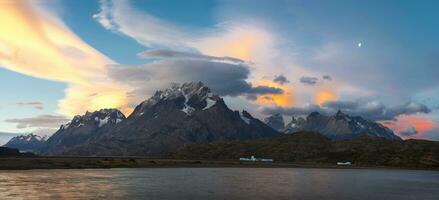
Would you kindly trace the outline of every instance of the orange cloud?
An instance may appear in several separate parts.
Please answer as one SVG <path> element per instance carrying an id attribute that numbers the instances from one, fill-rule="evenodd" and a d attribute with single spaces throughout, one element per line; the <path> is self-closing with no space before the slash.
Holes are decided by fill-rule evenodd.
<path id="1" fill-rule="evenodd" d="M 315 95 L 314 103 L 320 105 L 327 101 L 334 100 L 336 99 L 336 94 L 332 91 L 328 90 L 325 90 L 317 92 L 316 97 Z"/>
<path id="2" fill-rule="evenodd" d="M 269 81 L 265 80 L 254 84 L 257 86 L 267 86 L 279 88 L 285 91 L 281 94 L 269 94 L 258 96 L 256 100 L 252 102 L 254 102 L 261 105 L 274 105 L 284 107 L 288 107 L 292 106 L 295 102 L 294 101 L 294 94 L 292 88 L 286 85 L 281 85 L 272 81 Z"/>
<path id="3" fill-rule="evenodd" d="M 66 96 L 59 103 L 58 107 L 60 113 L 68 115 L 82 114 L 86 110 L 96 110 L 101 108 L 118 107 L 124 107 L 126 103 L 125 95 L 124 91 L 127 91 L 125 87 L 111 82 L 107 75 L 106 69 L 106 65 L 114 63 L 109 59 L 83 41 L 73 33 L 55 17 L 37 8 L 33 3 L 38 3 L 38 1 L 29 1 L 22 0 L 18 1 L 8 1 L 8 3 L 0 3 L 0 66 L 12 71 L 39 78 L 67 83 L 69 87 L 65 90 Z"/>
<path id="4" fill-rule="evenodd" d="M 398 116 L 396 121 L 379 121 L 380 123 L 389 128 L 401 136 L 405 138 L 418 138 L 422 139 L 424 133 L 438 127 L 438 124 L 437 124 L 432 120 L 425 117 L 420 116 L 416 115 L 402 115 Z M 400 132 L 406 130 L 407 128 L 410 124 L 416 129 L 418 133 L 414 135 L 410 136 L 404 136 L 400 135 Z M 386 123 L 389 122 L 391 123 Z"/>
<path id="5" fill-rule="evenodd" d="M 204 53 L 209 55 L 222 56 L 229 56 L 242 59 L 243 60 L 254 60 L 255 57 L 259 56 L 261 49 L 264 49 L 271 45 L 272 41 L 272 37 L 269 33 L 262 29 L 254 27 L 248 26 L 243 27 L 230 27 L 226 33 L 222 33 L 222 35 L 212 35 L 212 37 L 208 37 L 203 39 L 195 44 L 193 45 Z"/>

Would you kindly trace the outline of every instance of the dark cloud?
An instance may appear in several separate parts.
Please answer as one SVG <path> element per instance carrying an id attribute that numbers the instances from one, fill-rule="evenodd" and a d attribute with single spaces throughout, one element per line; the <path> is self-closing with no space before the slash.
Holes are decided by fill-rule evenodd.
<path id="1" fill-rule="evenodd" d="M 400 135 L 405 136 L 409 136 L 417 134 L 418 132 L 410 123 L 407 128 L 404 130 L 400 131 Z"/>
<path id="2" fill-rule="evenodd" d="M 170 50 L 166 50 L 162 49 L 160 50 L 151 50 L 140 53 L 138 55 L 143 58 L 159 58 L 180 59 L 197 59 L 213 61 L 220 61 L 236 63 L 241 64 L 246 62 L 240 59 L 226 56 L 225 57 L 221 57 L 205 55 L 197 53 L 189 52 L 185 52 Z"/>
<path id="3" fill-rule="evenodd" d="M 295 116 L 300 115 L 307 115 L 311 113 L 312 112 L 319 112 L 323 114 L 329 114 L 328 110 L 326 109 L 321 108 L 319 105 L 312 104 L 308 104 L 303 107 L 292 107 L 288 108 L 276 107 L 264 107 L 260 110 L 263 114 L 270 115 L 276 114 L 279 113 L 283 115 Z"/>
<path id="4" fill-rule="evenodd" d="M 422 104 L 411 102 L 395 106 L 388 107 L 381 103 L 376 101 L 360 101 L 332 101 L 324 103 L 322 106 L 311 104 L 301 107 L 282 108 L 280 107 L 264 107 L 261 111 L 265 114 L 271 114 L 280 113 L 286 115 L 306 115 L 314 111 L 319 112 L 323 114 L 330 114 L 334 113 L 338 110 L 342 110 L 344 112 L 354 116 L 360 116 L 374 121 L 381 120 L 395 120 L 397 116 L 402 115 L 409 115 L 419 113 L 430 113 L 431 111 L 428 107 Z"/>
<path id="5" fill-rule="evenodd" d="M 66 117 L 57 115 L 39 115 L 39 116 L 27 118 L 21 118 L 7 119 L 3 121 L 11 123 L 16 123 L 18 129 L 35 127 L 36 128 L 55 128 L 60 126 L 60 125 L 65 123 L 69 121 Z"/>
<path id="6" fill-rule="evenodd" d="M 321 77 L 325 80 L 332 80 L 332 77 L 329 75 L 324 75 Z"/>
<path id="7" fill-rule="evenodd" d="M 308 77 L 304 76 L 300 78 L 300 82 L 307 85 L 313 85 L 317 84 L 318 80 L 318 78 L 316 77 Z"/>
<path id="8" fill-rule="evenodd" d="M 283 92 L 283 90 L 279 88 L 267 86 L 255 86 L 257 87 L 252 87 L 245 93 L 254 94 L 282 94 Z"/>
<path id="9" fill-rule="evenodd" d="M 16 105 L 19 106 L 29 106 L 40 110 L 44 108 L 44 104 L 41 102 L 36 101 L 33 101 L 29 102 L 17 102 Z"/>
<path id="10" fill-rule="evenodd" d="M 119 82 L 130 85 L 135 88 L 133 92 L 135 96 L 142 99 L 146 98 L 157 90 L 169 87 L 169 84 L 173 82 L 181 83 L 191 81 L 201 81 L 211 88 L 213 92 L 217 93 L 224 96 L 237 96 L 241 95 L 254 96 L 266 94 L 278 94 L 283 92 L 283 89 L 265 86 L 259 86 L 253 87 L 250 83 L 246 81 L 250 73 L 248 66 L 241 64 L 237 64 L 221 62 L 215 62 L 207 60 L 196 60 L 192 59 L 184 60 L 167 59 L 138 66 L 113 65 L 109 67 L 109 74 L 111 78 Z"/>
<path id="11" fill-rule="evenodd" d="M 291 82 L 283 75 L 276 75 L 273 80 L 275 82 L 281 84 L 285 84 Z"/>
<path id="12" fill-rule="evenodd" d="M 325 107 L 334 109 L 338 110 L 347 109 L 354 109 L 358 107 L 359 105 L 359 103 L 354 101 L 325 101 L 322 106 Z"/>
<path id="13" fill-rule="evenodd" d="M 283 92 L 283 90 L 279 88 L 267 86 L 256 86 L 258 87 L 253 87 L 246 91 L 245 97 L 250 100 L 256 100 L 259 95 L 270 94 L 282 94 Z"/>

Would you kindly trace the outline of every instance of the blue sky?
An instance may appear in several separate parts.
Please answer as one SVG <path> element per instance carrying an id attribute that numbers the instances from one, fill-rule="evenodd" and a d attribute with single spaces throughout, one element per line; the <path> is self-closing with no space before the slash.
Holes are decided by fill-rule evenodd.
<path id="1" fill-rule="evenodd" d="M 340 109 L 388 124 L 398 133 L 413 125 L 419 133 L 403 137 L 414 138 L 439 139 L 439 66 L 438 53 L 439 17 L 437 1 L 293 1 L 111 1 L 54 1 L 50 2 L 26 1 L 10 4 L 0 3 L 0 10 L 12 11 L 0 16 L 19 25 L 11 25 L 4 21 L 0 25 L 0 89 L 3 93 L 0 103 L 0 132 L 15 133 L 37 132 L 43 134 L 49 134 L 74 115 L 106 107 L 116 107 L 128 114 L 133 106 L 147 98 L 155 91 L 175 82 L 206 80 L 207 84 L 222 94 L 234 109 L 247 109 L 255 116 L 263 117 L 275 111 L 283 113 L 287 117 L 315 108 L 330 113 Z M 254 93 L 256 87 L 264 87 L 271 91 L 277 88 L 283 90 L 282 95 L 271 92 Z M 339 105 L 356 105 L 353 107 L 330 107 L 324 102 L 335 102 Z M 169 57 L 169 52 L 186 53 L 184 57 Z M 282 83 L 273 80 L 278 76 L 284 76 L 288 82 Z M 237 58 L 243 62 L 236 63 L 223 57 Z M 19 41 L 29 41 L 32 45 L 23 44 Z"/>

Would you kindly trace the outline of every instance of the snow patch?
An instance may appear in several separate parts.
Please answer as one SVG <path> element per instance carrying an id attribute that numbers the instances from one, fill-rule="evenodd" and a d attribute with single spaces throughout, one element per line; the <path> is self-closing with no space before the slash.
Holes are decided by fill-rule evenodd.
<path id="1" fill-rule="evenodd" d="M 100 119 L 99 122 L 98 127 L 101 127 L 107 124 L 109 119 L 108 115 L 107 117 L 103 118 L 105 119 Z"/>
<path id="2" fill-rule="evenodd" d="M 217 102 L 217 101 L 210 99 L 212 98 L 207 98 L 206 101 L 206 106 L 202 109 L 204 110 L 208 109 L 215 105 Z"/>
<path id="3" fill-rule="evenodd" d="M 246 117 L 241 113 L 240 112 L 240 116 L 243 121 L 247 124 L 250 124 L 250 119 Z"/>
<path id="4" fill-rule="evenodd" d="M 189 99 L 188 95 L 184 92 L 184 89 L 182 92 L 185 99 L 184 106 L 182 110 L 180 110 L 184 112 L 188 115 L 191 115 L 192 112 L 196 110 L 195 109 L 187 104 L 189 100 Z"/>

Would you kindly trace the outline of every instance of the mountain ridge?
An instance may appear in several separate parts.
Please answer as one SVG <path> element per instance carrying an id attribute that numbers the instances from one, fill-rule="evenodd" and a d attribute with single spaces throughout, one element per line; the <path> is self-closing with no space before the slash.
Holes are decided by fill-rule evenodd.
<path id="1" fill-rule="evenodd" d="M 383 137 L 387 139 L 394 140 L 402 140 L 399 136 L 395 135 L 392 130 L 378 123 L 373 121 L 367 120 L 359 116 L 351 116 L 342 112 L 339 110 L 337 113 L 331 116 L 327 116 L 319 113 L 320 112 L 311 112 L 306 118 L 298 117 L 299 118 L 292 117 L 292 119 L 285 127 L 281 132 L 288 133 L 292 133 L 300 131 L 309 131 L 318 132 L 332 139 L 340 140 L 341 139 L 351 139 L 355 137 L 364 136 Z"/>
<path id="2" fill-rule="evenodd" d="M 194 143 L 207 143 L 215 141 L 242 140 L 277 136 L 279 133 L 252 116 L 246 111 L 238 112 L 229 109 L 222 98 L 212 92 L 202 82 L 188 82 L 180 85 L 176 84 L 167 89 L 158 91 L 150 98 L 140 103 L 127 118 L 112 126 L 79 131 L 83 134 L 72 134 L 63 126 L 48 140 L 47 145 L 41 152 L 46 155 L 166 155 L 187 144 Z M 68 135 L 86 135 L 80 141 L 72 144 L 72 140 L 79 139 L 69 139 L 69 143 L 55 147 L 59 142 L 58 137 Z M 74 118 L 68 126 L 78 127 L 80 116 Z M 85 126 L 78 130 L 84 130 Z"/>

